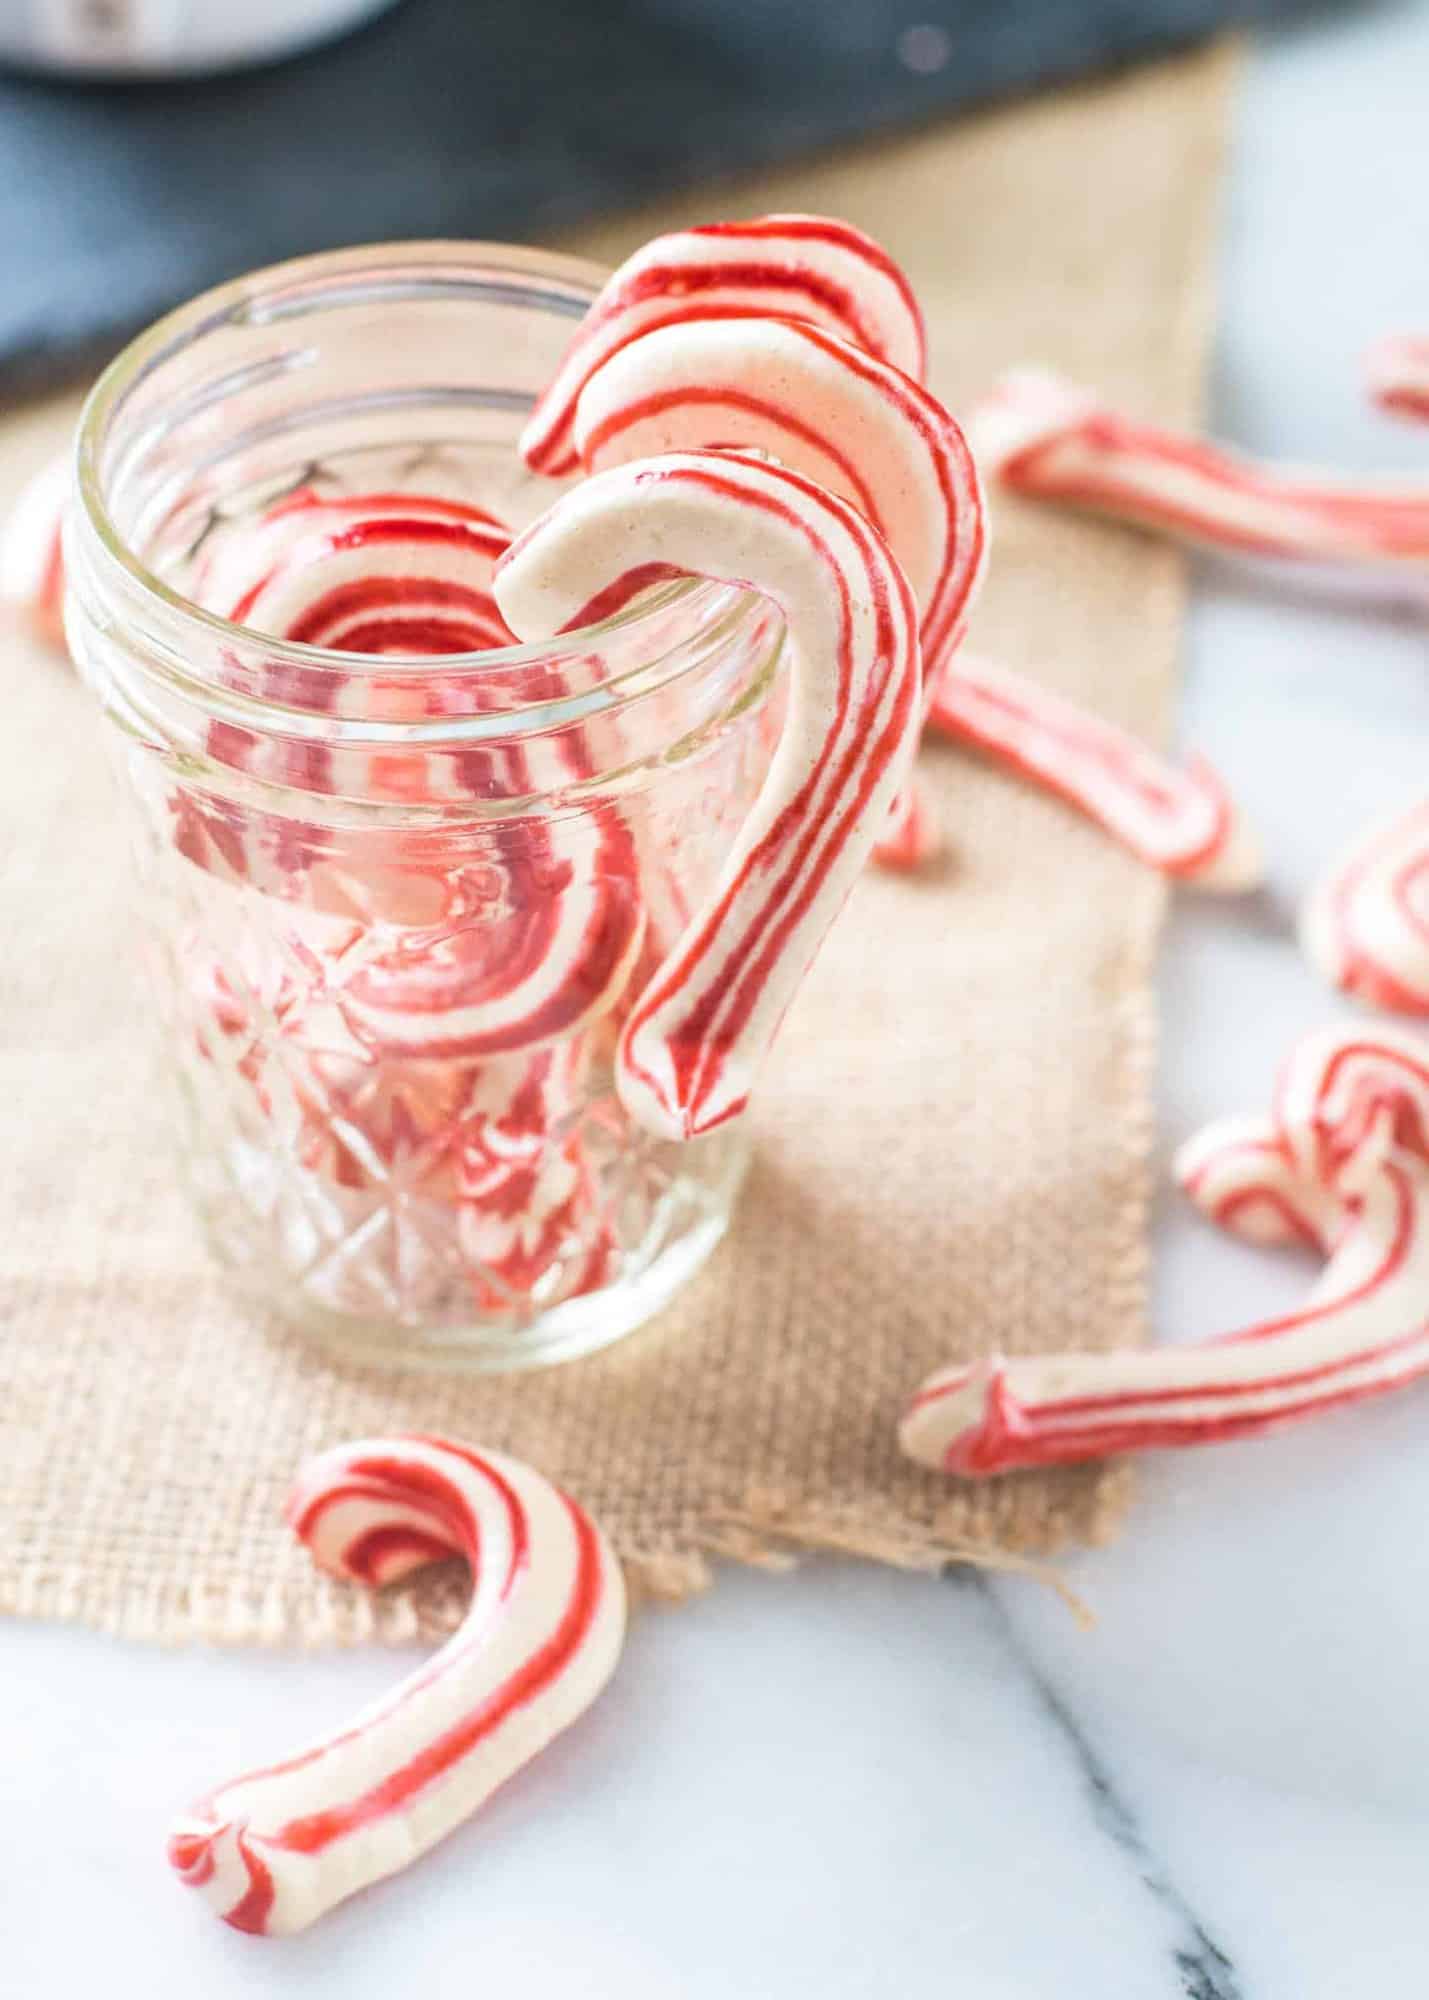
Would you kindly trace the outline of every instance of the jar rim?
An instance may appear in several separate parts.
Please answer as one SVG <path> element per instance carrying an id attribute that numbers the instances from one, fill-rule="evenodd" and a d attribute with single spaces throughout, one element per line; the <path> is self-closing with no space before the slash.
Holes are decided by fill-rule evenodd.
<path id="1" fill-rule="evenodd" d="M 283 639 L 224 618 L 176 590 L 144 562 L 115 524 L 106 500 L 101 469 L 102 444 L 129 397 L 166 361 L 225 325 L 269 323 L 305 308 L 264 300 L 274 290 L 345 280 L 370 286 L 385 268 L 392 298 L 439 286 L 443 268 L 474 281 L 478 268 L 489 283 L 537 288 L 543 283 L 568 286 L 578 317 L 609 275 L 606 268 L 590 260 L 534 247 L 479 240 L 415 239 L 317 252 L 263 266 L 198 294 L 137 334 L 103 370 L 84 401 L 76 436 L 74 494 L 93 547 L 117 574 L 123 587 L 164 621 L 225 647 L 262 648 L 265 658 L 301 669 L 320 669 L 360 679 L 432 672 L 433 655 L 352 653 Z M 696 612 L 707 596 L 709 617 L 694 628 L 702 641 L 725 633 L 759 602 L 725 584 L 697 576 L 665 583 L 603 620 L 541 641 L 439 657 L 443 677 L 513 675 L 553 657 L 607 646 L 617 632 L 630 639 L 682 599 Z M 517 703 L 505 711 L 508 720 L 570 710 L 570 696 Z M 619 699 L 621 673 L 603 683 L 602 706 Z M 650 692 L 652 662 L 648 657 L 630 672 Z M 669 679 L 678 678 L 687 641 L 676 643 Z"/>

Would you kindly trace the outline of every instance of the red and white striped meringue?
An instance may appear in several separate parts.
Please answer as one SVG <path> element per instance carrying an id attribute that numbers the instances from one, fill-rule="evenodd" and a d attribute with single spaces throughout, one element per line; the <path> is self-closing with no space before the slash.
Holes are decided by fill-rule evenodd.
<path id="1" fill-rule="evenodd" d="M 301 1930 L 357 1891 L 401 1869 L 472 1815 L 500 1785 L 580 1716 L 603 1690 L 618 1661 L 625 1630 L 625 1594 L 619 1565 L 592 1518 L 540 1474 L 514 1460 L 436 1436 L 362 1441 L 325 1453 L 305 1466 L 288 1504 L 288 1520 L 321 1568 L 374 1589 L 450 1555 L 465 1556 L 473 1570 L 474 1596 L 461 1628 L 431 1661 L 324 1740 L 218 1788 L 175 1824 L 167 1847 L 170 1864 L 234 1928 L 271 1937 Z"/>
<path id="2" fill-rule="evenodd" d="M 1255 886 L 1262 874 L 1257 843 L 1215 772 L 1198 757 L 1179 770 L 1128 732 L 1013 672 L 961 651 L 946 667 L 935 685 L 929 712 L 929 726 L 959 742 L 970 744 L 1072 803 L 1148 866 L 1206 889 L 1236 892 Z"/>
<path id="3" fill-rule="evenodd" d="M 1429 799 L 1422 799 L 1358 837 L 1317 883 L 1301 913 L 1302 944 L 1310 962 L 1331 985 L 1388 1011 L 1429 1017 Z"/>
<path id="4" fill-rule="evenodd" d="M 747 320 L 689 319 L 635 336 L 594 370 L 578 397 L 573 436 L 587 472 L 670 450 L 737 447 L 763 451 L 849 501 L 887 541 L 918 598 L 926 693 L 934 666 L 958 646 L 985 566 L 987 541 L 982 495 L 970 453 L 954 419 L 927 390 L 897 368 L 808 322 L 770 316 Z M 881 867 L 909 873 L 927 864 L 939 849 L 937 825 L 911 791 L 895 804 L 895 819 L 873 848 Z"/>
<path id="5" fill-rule="evenodd" d="M 596 470 L 651 453 L 712 445 L 759 449 L 842 495 L 884 535 L 919 599 L 926 702 L 937 706 L 940 668 L 958 647 L 986 556 L 985 516 L 977 478 L 961 431 L 934 397 L 900 372 L 814 325 L 770 316 L 754 321 L 685 320 L 632 337 L 590 374 L 578 396 L 573 432 L 583 466 Z M 1215 887 L 1241 889 L 1259 878 L 1258 856 L 1214 773 L 1198 760 L 1182 775 L 1126 734 L 1014 677 L 980 665 L 949 674 L 941 713 L 931 718 L 947 733 L 978 745 L 1080 806 L 1153 867 Z M 902 816 L 874 847 L 880 866 L 912 870 L 936 852 L 937 830 L 923 805 L 905 793 Z"/>
<path id="6" fill-rule="evenodd" d="M 571 1120 L 589 1065 L 588 1037 L 576 1036 L 535 1049 L 478 1061 L 374 1059 L 347 1031 L 340 1010 L 322 996 L 291 1010 L 281 1023 L 285 1047 L 276 1059 L 283 1074 L 293 1077 L 309 1120 L 308 1143 L 299 1149 L 306 1164 L 343 1186 L 361 1188 L 390 1183 L 426 1200 L 483 1204 L 504 1215 L 512 1209 L 512 1189 L 531 1174 L 543 1150 Z"/>
<path id="7" fill-rule="evenodd" d="M 62 530 L 72 479 L 72 455 L 69 451 L 49 462 L 22 487 L 0 532 L 0 602 L 28 621 L 39 637 L 61 652 L 66 650 L 63 622 L 65 582 Z"/>
<path id="8" fill-rule="evenodd" d="M 491 577 L 511 532 L 484 510 L 442 494 L 378 492 L 329 496 L 303 486 L 231 529 L 194 578 L 195 599 L 234 623 L 290 643 L 359 654 L 440 656 L 480 651 L 512 642 L 491 596 Z M 259 695 L 337 717 L 351 711 L 386 722 L 419 721 L 446 712 L 445 691 L 437 678 L 346 677 L 339 662 L 300 667 L 276 660 L 259 667 Z M 334 790 L 332 750 L 297 731 L 290 735 L 215 722 L 208 730 L 208 749 L 216 760 L 277 784 L 319 792 Z M 473 796 L 472 775 L 455 760 L 405 750 L 365 757 L 362 790 L 422 802 Z M 231 671 L 241 692 L 251 671 L 235 657 Z M 252 811 L 247 820 L 261 833 L 261 815 Z M 486 752 L 471 757 L 480 772 Z"/>
<path id="9" fill-rule="evenodd" d="M 1400 335 L 1385 338 L 1373 347 L 1366 358 L 1366 371 L 1370 395 L 1378 407 L 1390 414 L 1418 422 L 1429 421 L 1429 337 Z"/>
<path id="10" fill-rule="evenodd" d="M 223 612 L 230 621 L 290 642 L 355 653 L 437 656 L 478 651 L 511 643 L 490 593 L 490 573 L 510 540 L 510 530 L 484 510 L 443 496 L 395 492 L 326 497 L 303 489 L 269 508 L 234 550 L 225 568 L 205 579 L 201 588 L 210 598 L 222 587 L 233 593 Z M 238 564 L 248 573 L 236 589 Z"/>
<path id="11" fill-rule="evenodd" d="M 533 1143 L 526 1161 L 493 1160 L 490 1141 L 500 1130 L 493 1124 L 482 1146 L 467 1146 L 462 1161 L 468 1172 L 456 1227 L 477 1309 L 492 1313 L 528 1311 L 536 1300 L 545 1308 L 595 1290 L 608 1279 L 618 1249 L 609 1216 L 602 1207 L 586 1147 L 578 1133 L 563 1139 L 549 1128 L 543 1142 Z M 493 1184 L 493 1171 L 503 1175 L 499 1185 Z"/>
<path id="12" fill-rule="evenodd" d="M 454 1236 L 473 1298 L 482 1314 L 522 1314 L 590 1291 L 607 1277 L 616 1246 L 577 1120 L 591 1060 L 591 1036 L 576 1033 L 542 1047 L 481 1060 L 377 1059 L 351 1033 L 326 987 L 327 963 L 315 956 L 306 988 L 278 957 L 222 967 L 200 953 L 191 977 L 201 1052 L 243 1078 L 254 1095 L 238 1112 L 328 1187 L 358 1227 L 385 1206 L 396 1258 L 407 1240 L 420 1256 L 428 1217 Z"/>
<path id="13" fill-rule="evenodd" d="M 906 1411 L 899 1433 L 903 1451 L 922 1464 L 972 1477 L 1143 1449 L 1200 1444 L 1248 1436 L 1401 1386 L 1429 1369 L 1429 1051 L 1408 1035 L 1337 1028 L 1306 1038 L 1293 1053 L 1280 1082 L 1271 1120 L 1232 1120 L 1203 1134 L 1181 1154 L 1177 1177 L 1204 1212 L 1255 1242 L 1312 1242 L 1330 1261 L 1304 1309 L 1196 1346 L 989 1360 L 942 1370 L 926 1380 Z"/>
<path id="14" fill-rule="evenodd" d="M 520 439 L 521 456 L 532 470 L 557 477 L 575 470 L 578 460 L 571 432 L 578 401 L 589 376 L 622 345 L 656 327 L 696 320 L 757 318 L 772 314 L 812 321 L 921 381 L 926 361 L 922 314 L 904 275 L 878 244 L 848 223 L 819 216 L 775 214 L 743 221 L 718 222 L 653 238 L 615 270 L 593 303 L 550 384 L 537 403 Z"/>
<path id="15" fill-rule="evenodd" d="M 445 924 L 429 936 L 403 936 L 387 951 L 371 954 L 340 987 L 338 1002 L 352 1032 L 378 1054 L 451 1060 L 480 1058 L 527 1048 L 575 1031 L 609 1011 L 625 989 L 640 953 L 644 921 L 633 864 L 617 870 L 604 854 L 588 867 L 525 854 L 513 844 L 509 848 L 510 914 L 474 912 L 470 922 Z M 628 845 L 611 838 L 611 853 L 628 854 Z"/>
<path id="16" fill-rule="evenodd" d="M 511 628 L 533 641 L 611 613 L 653 582 L 678 574 L 742 583 L 772 600 L 784 614 L 792 663 L 788 719 L 769 773 L 715 887 L 626 1016 L 617 1053 L 617 1085 L 627 1112 L 659 1137 L 688 1139 L 740 1114 L 796 988 L 873 846 L 912 755 L 921 714 L 916 608 L 906 579 L 884 542 L 855 509 L 798 473 L 736 452 L 689 452 L 636 462 L 594 476 L 567 493 L 515 542 L 496 573 L 496 598 Z"/>
<path id="17" fill-rule="evenodd" d="M 387 1204 L 396 1257 L 407 1238 L 419 1258 L 429 1247 L 426 1230 L 451 1231 L 470 1296 L 481 1314 L 524 1317 L 590 1291 L 607 1280 L 617 1246 L 576 1115 L 591 1062 L 590 1036 L 577 1034 L 539 1048 L 476 1062 L 382 1060 L 363 1068 L 310 1044 L 307 1061 L 324 1082 L 300 1156 L 308 1167 L 341 1187 L 355 1189 L 355 1219 L 375 1201 Z"/>
<path id="18" fill-rule="evenodd" d="M 1320 1251 L 1332 1239 L 1339 1212 L 1338 1197 L 1317 1174 L 1308 1173 L 1290 1154 L 1276 1122 L 1262 1118 L 1223 1118 L 1183 1144 L 1175 1160 L 1175 1175 L 1188 1198 L 1217 1226 L 1257 1247 L 1301 1246 Z"/>
<path id="19" fill-rule="evenodd" d="M 491 828 L 475 907 L 459 908 L 459 887 L 385 949 L 361 940 L 361 961 L 337 986 L 337 1001 L 352 1032 L 378 1055 L 455 1061 L 500 1055 L 566 1034 L 611 1008 L 628 981 L 641 949 L 643 915 L 629 835 L 608 813 L 593 820 L 591 839 L 567 836 L 568 853 L 549 829 L 525 822 Z M 496 561 L 510 543 L 509 531 L 486 512 L 443 495 L 374 493 L 328 498 L 304 488 L 268 509 L 204 585 L 237 593 L 224 608 L 231 620 L 289 641 L 354 653 L 441 656 L 478 651 L 512 642 L 490 589 Z M 510 746 L 449 756 L 404 749 L 366 755 L 363 790 L 425 803 L 476 798 L 489 788 L 514 799 L 534 789 L 525 749 Z M 336 788 L 327 748 L 219 724 L 210 729 L 210 753 L 257 776 L 318 793 Z M 443 708 L 439 682 L 394 678 L 364 681 L 359 699 L 387 721 L 418 720 Z M 412 908 L 430 901 L 420 880 L 401 882 L 387 869 L 378 884 L 351 883 L 350 898 L 357 906 L 375 885 L 386 915 L 395 889 Z M 347 700 L 340 672 L 307 675 L 302 696 L 340 710 Z M 242 872 L 266 874 L 264 821 L 247 815 Z M 290 837 L 285 858 L 299 860 L 311 898 L 334 871 L 312 855 L 297 856 Z M 281 697 L 283 676 L 304 671 L 273 663 L 269 693 Z"/>
<path id="20" fill-rule="evenodd" d="M 575 443 L 587 472 L 672 450 L 729 447 L 760 449 L 852 503 L 882 536 L 900 563 L 918 601 L 925 676 L 929 676 L 959 642 L 985 565 L 987 546 L 984 506 L 974 462 L 957 424 L 937 399 L 900 369 L 811 324 L 768 316 L 739 322 L 695 319 L 656 328 L 627 342 L 590 375 L 579 394 L 574 421 Z"/>
<path id="21" fill-rule="evenodd" d="M 1081 508 L 1218 549 L 1303 562 L 1414 571 L 1429 563 L 1429 488 L 1422 483 L 1339 483 L 1317 472 L 1255 465 L 1216 445 L 1129 420 L 1101 404 L 1092 393 L 1044 372 L 1022 369 L 1008 374 L 966 417 L 965 428 L 982 472 L 1024 496 Z"/>

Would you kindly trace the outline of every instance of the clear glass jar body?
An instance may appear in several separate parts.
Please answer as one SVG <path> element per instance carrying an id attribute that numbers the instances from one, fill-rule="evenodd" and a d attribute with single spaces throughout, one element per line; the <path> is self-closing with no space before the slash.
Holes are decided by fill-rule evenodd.
<path id="1" fill-rule="evenodd" d="M 705 1257 L 726 1227 L 746 1158 L 739 1125 L 681 1147 L 635 1130 L 613 1090 L 612 1058 L 624 1013 L 713 883 L 764 775 L 779 719 L 779 620 L 752 594 L 704 583 L 668 585 L 613 622 L 550 645 L 431 659 L 326 652 L 262 637 L 213 614 L 210 586 L 261 512 L 289 490 L 456 492 L 519 530 L 555 492 L 519 467 L 513 440 L 603 274 L 573 261 L 492 246 L 420 245 L 337 253 L 275 268 L 195 302 L 134 343 L 95 389 L 80 435 L 79 499 L 67 535 L 69 637 L 82 673 L 104 703 L 132 812 L 164 1056 L 179 1085 L 187 1175 L 212 1243 L 245 1284 L 347 1352 L 400 1361 L 435 1359 L 493 1368 L 533 1365 L 601 1347 L 648 1318 Z"/>

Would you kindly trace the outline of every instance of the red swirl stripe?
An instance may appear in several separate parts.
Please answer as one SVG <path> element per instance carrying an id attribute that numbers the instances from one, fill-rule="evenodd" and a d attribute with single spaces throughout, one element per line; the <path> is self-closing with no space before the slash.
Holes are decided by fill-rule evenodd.
<path id="1" fill-rule="evenodd" d="M 742 1111 L 747 1098 L 740 1092 L 721 1107 L 719 1095 L 730 1052 L 739 1045 L 772 971 L 828 875 L 836 849 L 867 816 L 869 796 L 906 736 L 906 704 L 901 718 L 897 707 L 866 753 L 855 732 L 835 764 L 828 744 L 786 811 L 801 824 L 784 870 L 751 919 L 739 927 L 738 941 L 720 969 L 682 1001 L 683 1023 L 669 1038 L 679 1102 L 692 1130 L 704 1130 Z M 827 543 L 811 535 L 810 543 L 833 574 L 839 605 L 839 722 L 850 714 L 856 697 L 850 581 L 834 564 Z M 875 609 L 878 657 L 891 661 L 898 657 L 899 639 L 891 597 L 894 572 L 880 572 L 870 536 L 862 538 L 868 603 Z M 672 983 L 663 968 L 627 1018 L 621 1052 L 630 1072 L 653 1084 L 653 1074 L 636 1055 L 643 1026 L 655 1019 Z M 734 915 L 737 891 L 752 877 L 762 858 L 757 849 L 742 858 L 742 869 L 704 921 L 707 936 L 717 937 Z M 817 817 L 808 809 L 832 764 L 832 792 L 844 802 L 837 816 Z M 695 474 L 712 494 L 735 494 L 730 483 L 708 473 Z M 761 495 L 756 504 L 787 523 L 795 516 L 777 501 Z M 685 959 L 678 986 L 691 988 L 691 948 L 677 946 L 674 956 Z M 772 855 L 782 865 L 788 829 L 781 828 Z M 902 651 L 912 651 L 907 630 Z"/>
<path id="2" fill-rule="evenodd" d="M 876 499 L 856 460 L 833 437 L 803 421 L 779 403 L 737 390 L 701 382 L 638 398 L 614 410 L 581 438 L 581 461 L 587 471 L 648 454 L 643 448 L 617 456 L 611 451 L 624 434 L 655 419 L 694 409 L 722 410 L 755 420 L 753 437 L 743 435 L 740 423 L 726 424 L 714 416 L 700 423 L 696 448 L 723 449 L 751 445 L 770 427 L 805 444 L 837 466 L 840 477 L 837 486 L 886 540 L 889 528 L 879 513 Z M 641 354 L 648 342 L 658 342 L 659 332 L 640 336 L 621 351 L 628 356 Z M 687 441 L 673 436 L 656 447 L 661 450 L 680 448 Z"/>
<path id="3" fill-rule="evenodd" d="M 689 233 L 697 239 L 829 245 L 852 255 L 859 263 L 880 275 L 898 296 L 905 319 L 906 335 L 912 347 L 911 364 L 898 363 L 921 380 L 926 367 L 926 342 L 921 305 L 902 267 L 871 237 L 841 219 L 793 213 L 777 213 L 745 221 L 717 221 L 697 226 Z M 859 344 L 877 354 L 891 344 L 886 334 L 876 326 L 865 330 Z"/>
<path id="4" fill-rule="evenodd" d="M 921 380 L 927 352 L 921 314 L 905 275 L 877 244 L 847 223 L 824 217 L 774 215 L 742 222 L 718 222 L 651 240 L 615 271 L 593 303 L 522 434 L 521 453 L 530 469 L 558 477 L 576 468 L 572 428 L 580 392 L 593 370 L 630 340 L 655 326 L 721 318 L 758 318 L 770 312 L 813 320 Z"/>

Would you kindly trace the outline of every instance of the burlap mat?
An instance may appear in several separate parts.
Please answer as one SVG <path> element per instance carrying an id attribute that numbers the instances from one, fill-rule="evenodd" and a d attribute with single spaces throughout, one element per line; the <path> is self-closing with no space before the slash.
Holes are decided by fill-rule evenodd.
<path id="1" fill-rule="evenodd" d="M 0 957 L 0 1609 L 81 1620 L 143 1638 L 293 1639 L 402 1634 L 452 1616 L 451 1584 L 372 1602 L 317 1579 L 278 1522 L 284 1486 L 304 1453 L 350 1435 L 414 1426 L 443 1429 L 527 1456 L 589 1502 L 645 1587 L 675 1597 L 703 1584 L 712 1554 L 765 1562 L 802 1548 L 840 1548 L 908 1566 L 1054 1547 L 1108 1533 L 1127 1499 L 1123 1473 L 1093 1467 L 962 1486 L 901 1463 L 893 1430 L 903 1396 L 933 1364 L 998 1345 L 1023 1351 L 1136 1342 L 1143 1332 L 1153 948 L 1162 889 L 1065 810 L 944 747 L 926 751 L 922 771 L 956 858 L 920 883 L 870 875 L 859 888 L 791 1021 L 759 1110 L 759 1161 L 730 1243 L 660 1322 L 604 1357 L 505 1381 L 341 1370 L 231 1300 L 196 1239 L 178 1190 L 129 934 L 122 827 L 87 698 L 62 671 L 7 641 L 1 750 Z M 1209 234 L 1232 58 L 1215 51 L 719 195 L 716 209 L 809 208 L 850 215 L 906 261 L 930 312 L 938 383 L 956 404 L 1008 361 L 1045 358 L 1172 422 L 1191 418 L 1205 338 Z M 978 643 L 1159 739 L 1168 725 L 1182 584 L 1175 557 L 1114 530 L 1003 507 Z M 70 405 L 13 413 L 0 436 L 0 497 L 61 437 Z M 709 195 L 576 238 L 578 247 L 612 260 L 647 232 L 709 211 Z"/>

